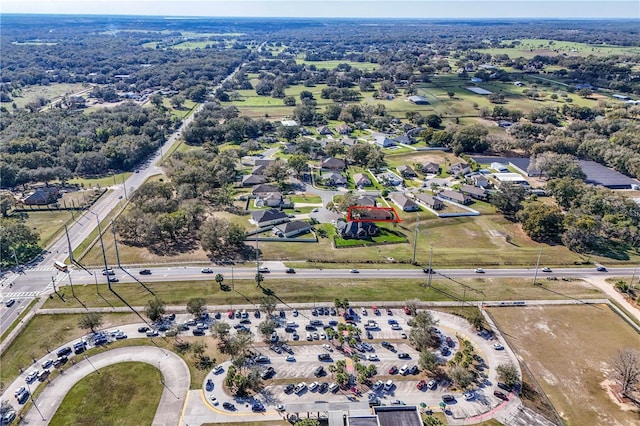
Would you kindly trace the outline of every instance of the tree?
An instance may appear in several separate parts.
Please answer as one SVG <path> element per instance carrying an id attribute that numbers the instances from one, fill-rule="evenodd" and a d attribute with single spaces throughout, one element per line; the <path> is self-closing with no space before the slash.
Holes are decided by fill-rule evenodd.
<path id="1" fill-rule="evenodd" d="M 263 337 L 264 340 L 267 341 L 271 338 L 270 337 L 275 330 L 277 326 L 276 322 L 272 319 L 268 318 L 263 321 L 259 323 L 257 327 L 258 331 Z"/>
<path id="2" fill-rule="evenodd" d="M 210 217 L 202 224 L 198 232 L 198 235 L 203 249 L 209 252 L 210 256 L 215 257 L 231 257 L 230 255 L 241 251 L 245 246 L 244 242 L 245 236 L 245 230 L 240 225 L 232 223 L 225 219 L 221 218 Z"/>
<path id="3" fill-rule="evenodd" d="M 206 309 L 206 302 L 204 298 L 193 298 L 188 301 L 187 306 L 187 312 L 191 313 L 194 317 L 199 318 Z"/>
<path id="4" fill-rule="evenodd" d="M 426 117 L 425 122 L 430 128 L 438 128 L 442 125 L 442 121 L 441 117 L 435 114 L 431 114 Z"/>
<path id="5" fill-rule="evenodd" d="M 309 171 L 308 160 L 304 155 L 300 154 L 293 154 L 288 160 L 288 164 L 295 172 L 298 177 L 304 172 Z"/>
<path id="6" fill-rule="evenodd" d="M 165 303 L 157 298 L 155 299 L 149 300 L 145 309 L 145 313 L 150 320 L 154 322 L 160 319 L 164 315 L 165 311 Z"/>
<path id="7" fill-rule="evenodd" d="M 533 172 L 539 172 L 541 175 L 544 174 L 550 179 L 566 177 L 576 180 L 584 180 L 586 176 L 578 162 L 578 159 L 572 155 L 566 154 L 560 154 L 553 152 L 544 152 L 539 154 L 534 155 L 531 160 L 528 171 Z"/>
<path id="8" fill-rule="evenodd" d="M 485 126 L 478 124 L 468 126 L 460 127 L 455 133 L 453 137 L 452 146 L 453 151 L 457 155 L 464 152 L 483 152 L 487 150 L 489 146 L 487 140 L 488 130 Z"/>
<path id="9" fill-rule="evenodd" d="M 265 176 L 269 177 L 276 181 L 278 184 L 282 184 L 287 177 L 289 173 L 289 166 L 285 161 L 281 160 L 274 160 L 267 165 L 264 171 Z"/>
<path id="10" fill-rule="evenodd" d="M 556 206 L 538 202 L 532 202 L 526 204 L 523 209 L 516 214 L 517 219 L 522 223 L 522 228 L 529 237 L 536 241 L 545 241 L 550 242 L 559 240 L 561 235 L 564 230 L 564 217 L 560 209 Z"/>
<path id="11" fill-rule="evenodd" d="M 411 328 L 409 335 L 409 339 L 418 351 L 426 351 L 429 347 L 433 345 L 433 338 L 431 332 L 431 328 L 437 324 L 437 322 L 433 317 L 429 311 L 422 311 L 415 314 L 408 323 Z"/>
<path id="12" fill-rule="evenodd" d="M 38 244 L 39 236 L 36 232 L 34 232 L 20 220 L 11 218 L 0 218 L 0 265 L 6 266 L 15 264 L 14 255 L 18 258 L 18 263 L 23 263 L 33 258 L 39 254 L 41 250 Z"/>
<path id="13" fill-rule="evenodd" d="M 297 138 L 300 134 L 300 128 L 297 126 L 283 126 L 285 125 L 278 127 L 278 132 L 279 136 L 283 138 L 289 142 Z"/>
<path id="14" fill-rule="evenodd" d="M 182 109 L 183 106 L 186 99 L 184 96 L 180 95 L 176 95 L 172 97 L 170 101 L 172 106 L 176 109 Z"/>
<path id="15" fill-rule="evenodd" d="M 611 363 L 615 380 L 619 383 L 622 389 L 622 394 L 625 395 L 633 391 L 640 382 L 640 351 L 630 348 L 626 348 L 626 349 L 618 351 L 615 356 L 611 359 Z"/>
<path id="16" fill-rule="evenodd" d="M 405 305 L 409 311 L 410 316 L 411 315 L 415 315 L 417 311 L 420 301 L 419 299 L 411 299 L 406 301 L 405 300 Z"/>
<path id="17" fill-rule="evenodd" d="M 506 182 L 501 184 L 498 192 L 491 197 L 491 203 L 506 216 L 514 216 L 522 207 L 522 201 L 524 200 L 526 192 L 522 186 Z"/>
<path id="18" fill-rule="evenodd" d="M 274 296 L 268 295 L 267 296 L 263 296 L 261 299 L 260 306 L 260 310 L 264 312 L 268 317 L 271 317 L 273 313 L 276 309 L 277 304 L 277 300 Z"/>
<path id="19" fill-rule="evenodd" d="M 224 278 L 223 274 L 219 273 L 217 274 L 216 275 L 214 279 L 216 279 L 215 280 L 219 286 L 220 287 L 222 287 L 223 281 L 224 283 Z"/>
<path id="20" fill-rule="evenodd" d="M 85 329 L 90 329 L 93 334 L 96 329 L 100 327 L 103 322 L 103 318 L 101 314 L 96 312 L 88 312 L 81 317 L 78 324 L 80 328 Z"/>
<path id="21" fill-rule="evenodd" d="M 427 371 L 433 375 L 437 375 L 440 370 L 440 363 L 437 355 L 432 352 L 428 350 L 425 350 L 420 353 L 419 361 L 419 365 L 421 369 Z"/>
<path id="22" fill-rule="evenodd" d="M 519 373 L 517 368 L 511 362 L 506 364 L 502 364 L 497 367 L 498 379 L 510 387 L 514 387 L 520 383 Z"/>
<path id="23" fill-rule="evenodd" d="M 307 418 L 296 422 L 296 426 L 320 426 L 320 421 L 316 419 Z"/>
<path id="24" fill-rule="evenodd" d="M 211 328 L 211 332 L 212 336 L 218 339 L 223 342 L 227 342 L 230 334 L 231 327 L 229 323 L 221 321 L 216 321 Z"/>
<path id="25" fill-rule="evenodd" d="M 0 194 L 0 212 L 3 218 L 8 216 L 7 214 L 10 209 L 15 206 L 16 202 L 16 198 L 9 194 Z"/>
<path id="26" fill-rule="evenodd" d="M 462 389 L 467 388 L 473 381 L 474 377 L 472 373 L 467 369 L 461 366 L 457 365 L 450 368 L 448 373 L 449 377 L 453 380 L 456 385 Z"/>
<path id="27" fill-rule="evenodd" d="M 452 99 L 453 97 L 454 99 L 455 93 L 454 91 L 447 91 L 447 96 Z"/>

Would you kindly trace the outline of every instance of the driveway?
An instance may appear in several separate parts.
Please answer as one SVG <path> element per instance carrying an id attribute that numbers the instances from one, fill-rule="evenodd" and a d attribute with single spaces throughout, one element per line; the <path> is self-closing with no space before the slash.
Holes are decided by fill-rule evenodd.
<path id="1" fill-rule="evenodd" d="M 162 373 L 165 387 L 152 425 L 174 425 L 179 424 L 190 381 L 190 373 L 186 364 L 177 354 L 149 346 L 141 346 L 139 347 L 127 347 L 111 350 L 91 357 L 89 363 L 86 359 L 68 367 L 65 371 L 44 388 L 35 401 L 43 417 L 48 421 L 52 418 L 67 393 L 73 386 L 87 375 L 104 367 L 123 362 L 143 362 L 159 368 Z M 42 424 L 42 418 L 36 409 L 32 408 L 23 419 L 25 424 Z"/>

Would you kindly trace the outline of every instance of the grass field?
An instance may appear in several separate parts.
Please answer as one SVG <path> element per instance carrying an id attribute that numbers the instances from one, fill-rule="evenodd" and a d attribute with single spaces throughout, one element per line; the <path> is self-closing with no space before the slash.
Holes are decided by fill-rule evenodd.
<path id="1" fill-rule="evenodd" d="M 525 362 L 568 426 L 587 425 L 637 425 L 640 421 L 640 414 L 622 410 L 610 400 L 602 386 L 610 368 L 609 361 L 617 350 L 630 347 L 640 350 L 638 335 L 607 307 L 599 306 L 560 306 L 513 308 L 490 308 L 490 312 L 510 344 Z"/>
<path id="2" fill-rule="evenodd" d="M 374 63 L 360 62 L 335 60 L 323 61 L 306 61 L 303 59 L 295 59 L 298 64 L 314 65 L 317 69 L 335 69 L 338 65 L 343 64 L 347 64 L 355 68 L 359 69 L 363 71 L 370 71 L 374 70 L 380 66 Z"/>
<path id="3" fill-rule="evenodd" d="M 41 246 L 45 247 L 63 232 L 64 224 L 72 220 L 72 212 L 65 210 L 56 210 L 54 211 L 35 211 L 27 213 L 26 225 L 31 229 L 38 233 L 40 237 L 39 240 Z M 74 216 L 80 213 L 74 212 Z"/>
<path id="4" fill-rule="evenodd" d="M 0 362 L 0 382 L 9 383 L 18 376 L 20 368 L 27 369 L 33 364 L 33 358 L 39 359 L 44 356 L 48 349 L 52 350 L 63 343 L 73 340 L 87 333 L 78 327 L 79 315 L 36 315 L 3 353 Z M 103 327 L 107 328 L 140 321 L 139 317 L 134 314 L 103 314 Z"/>
<path id="5" fill-rule="evenodd" d="M 517 47 L 513 48 L 498 48 L 478 49 L 479 52 L 486 53 L 493 55 L 502 54 L 506 54 L 511 58 L 523 57 L 526 58 L 531 58 L 537 55 L 554 56 L 565 54 L 569 56 L 585 56 L 592 55 L 597 56 L 620 55 L 636 55 L 640 53 L 640 49 L 636 47 L 631 47 L 597 44 L 598 45 L 575 42 L 549 40 L 545 39 L 522 39 Z M 508 40 L 503 42 L 504 45 L 508 45 L 512 42 Z"/>
<path id="6" fill-rule="evenodd" d="M 100 374 L 92 373 L 73 386 L 62 402 L 49 424 L 54 425 L 118 425 L 122 426 L 151 424 L 155 415 L 162 394 L 163 388 L 160 382 L 161 372 L 153 366 L 145 363 L 127 362 L 105 367 L 99 370 Z"/>
<path id="7" fill-rule="evenodd" d="M 101 187 L 108 187 L 113 185 L 117 185 L 121 184 L 133 174 L 132 172 L 125 172 L 114 175 L 107 176 L 96 178 L 74 178 L 69 180 L 69 183 L 74 184 L 81 184 L 84 188 Z"/>
<path id="8" fill-rule="evenodd" d="M 41 98 L 51 101 L 56 98 L 66 95 L 77 93 L 86 89 L 81 83 L 58 83 L 44 86 L 39 85 L 33 86 L 27 86 L 21 89 L 19 96 L 13 97 L 12 95 L 13 101 L 8 103 L 2 103 L 11 111 L 11 103 L 15 103 L 18 109 L 24 108 L 29 103 Z"/>
<path id="9" fill-rule="evenodd" d="M 454 300 L 483 300 L 495 300 L 597 298 L 603 295 L 593 287 L 582 281 L 553 281 L 539 280 L 540 286 L 532 286 L 532 278 L 518 279 L 475 278 L 451 280 L 434 275 L 431 287 L 425 287 L 427 276 L 416 279 L 316 279 L 310 288 L 308 280 L 271 278 L 267 274 L 263 283 L 264 290 L 256 287 L 255 281 L 235 279 L 232 284 L 229 276 L 225 276 L 225 284 L 234 290 L 223 292 L 213 278 L 209 281 L 186 281 L 151 283 L 145 284 L 157 297 L 168 305 L 185 306 L 189 299 L 199 297 L 204 298 L 209 305 L 258 304 L 265 293 L 271 293 L 280 298 L 282 303 L 333 301 L 337 294 L 350 300 L 363 302 L 389 300 L 402 301 L 413 298 L 429 301 Z M 99 285 L 98 295 L 94 284 L 82 286 L 75 285 L 74 289 L 77 299 L 71 297 L 70 288 L 64 287 L 60 290 L 65 296 L 63 301 L 57 297 L 47 300 L 43 308 L 81 308 L 80 300 L 86 307 L 123 307 L 123 302 L 109 291 L 103 283 Z M 153 296 L 138 283 L 118 283 L 113 289 L 132 306 L 144 306 Z"/>

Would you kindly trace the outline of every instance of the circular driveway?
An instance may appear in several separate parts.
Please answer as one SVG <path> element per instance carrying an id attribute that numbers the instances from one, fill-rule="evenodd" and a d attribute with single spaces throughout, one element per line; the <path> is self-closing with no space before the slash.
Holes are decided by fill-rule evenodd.
<path id="1" fill-rule="evenodd" d="M 88 358 L 89 362 L 85 359 L 65 369 L 63 373 L 48 384 L 38 396 L 35 401 L 38 408 L 47 422 L 52 418 L 66 395 L 73 386 L 87 375 L 95 372 L 94 367 L 99 371 L 103 367 L 123 362 L 141 362 L 153 365 L 163 373 L 164 389 L 152 425 L 175 425 L 180 424 L 183 406 L 190 385 L 190 373 L 186 364 L 177 354 L 149 346 L 134 346 L 110 350 Z M 23 423 L 43 424 L 42 418 L 36 409 L 32 407 L 24 418 Z"/>

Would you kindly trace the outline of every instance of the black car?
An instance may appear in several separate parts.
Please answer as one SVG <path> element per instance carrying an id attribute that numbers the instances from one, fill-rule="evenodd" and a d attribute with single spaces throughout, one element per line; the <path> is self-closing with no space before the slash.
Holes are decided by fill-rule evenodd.
<path id="1" fill-rule="evenodd" d="M 320 391 L 318 392 L 323 393 L 327 391 L 329 387 L 329 383 L 325 382 L 324 382 L 320 385 L 319 390 Z"/>
<path id="2" fill-rule="evenodd" d="M 284 389 L 284 391 L 287 395 L 288 394 L 292 393 L 295 387 L 293 384 L 287 384 Z"/>
<path id="3" fill-rule="evenodd" d="M 5 306 L 8 307 L 10 307 L 14 305 L 15 303 L 15 299 L 9 299 L 9 300 L 5 302 Z"/>
<path id="4" fill-rule="evenodd" d="M 497 390 L 496 389 L 493 393 L 494 396 L 502 400 L 507 401 L 509 400 L 508 396 L 502 392 Z"/>
<path id="5" fill-rule="evenodd" d="M 141 327 L 139 327 L 137 331 L 140 333 L 146 333 L 149 329 L 149 327 L 143 326 Z"/>
<path id="6" fill-rule="evenodd" d="M 289 274 L 294 274 L 295 272 L 296 271 L 292 268 L 288 268 L 284 271 Z"/>
<path id="7" fill-rule="evenodd" d="M 144 269 L 139 272 L 140 275 L 151 275 L 151 270 L 149 269 Z"/>
<path id="8" fill-rule="evenodd" d="M 512 387 L 504 383 L 500 382 L 498 382 L 497 385 L 499 388 L 504 390 L 511 393 Z"/>
<path id="9" fill-rule="evenodd" d="M 324 375 L 324 367 L 320 366 L 316 368 L 314 372 L 314 376 L 319 377 L 323 375 Z"/>
<path id="10" fill-rule="evenodd" d="M 423 268 L 423 272 L 427 274 L 434 274 L 435 272 L 432 268 L 426 267 L 428 268 Z"/>
<path id="11" fill-rule="evenodd" d="M 255 402 L 252 406 L 252 411 L 257 412 L 261 412 L 265 409 L 263 404 L 259 402 Z"/>
<path id="12" fill-rule="evenodd" d="M 71 347 L 68 347 L 68 346 L 58 350 L 56 354 L 57 354 L 58 357 L 61 357 L 69 355 L 72 351 Z"/>
<path id="13" fill-rule="evenodd" d="M 407 353 L 399 353 L 398 356 L 398 358 L 403 359 L 410 359 L 410 355 Z"/>
<path id="14" fill-rule="evenodd" d="M 229 402 L 224 402 L 222 405 L 224 409 L 231 410 L 229 411 L 234 411 L 236 409 L 235 405 Z"/>
<path id="15" fill-rule="evenodd" d="M 260 318 L 261 316 L 261 314 L 259 310 L 257 308 L 254 312 L 254 317 L 256 318 Z"/>
<path id="16" fill-rule="evenodd" d="M 448 403 L 452 403 L 456 401 L 455 396 L 446 394 L 442 396 L 442 398 L 443 402 Z"/>
<path id="17" fill-rule="evenodd" d="M 192 331 L 192 332 L 194 336 L 204 336 L 205 334 L 205 330 L 197 328 Z"/>
<path id="18" fill-rule="evenodd" d="M 220 318 L 221 320 L 221 314 L 220 312 L 216 312 L 214 315 L 214 318 L 219 320 Z"/>

